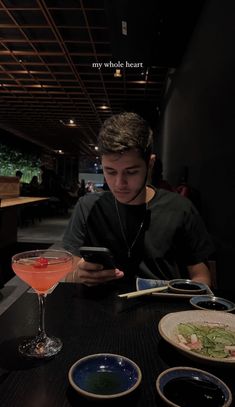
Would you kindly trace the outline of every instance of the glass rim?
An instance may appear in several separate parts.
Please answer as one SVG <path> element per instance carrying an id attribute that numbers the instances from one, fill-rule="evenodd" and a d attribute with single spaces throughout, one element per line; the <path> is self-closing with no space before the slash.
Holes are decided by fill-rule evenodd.
<path id="1" fill-rule="evenodd" d="M 64 249 L 53 249 L 47 248 L 49 249 L 38 249 L 25 251 L 17 253 L 12 256 L 11 261 L 13 263 L 20 262 L 24 257 L 27 258 L 27 255 L 31 253 L 36 253 L 34 254 L 42 253 L 42 257 L 46 257 L 44 256 L 43 255 L 43 253 L 47 252 L 60 253 L 64 253 L 65 256 L 67 255 L 68 257 L 61 257 L 62 260 L 63 258 L 63 262 L 67 262 L 71 260 L 69 259 L 73 259 L 73 254 L 70 252 Z M 59 263 L 60 257 L 57 257 L 57 261 L 55 262 L 52 261 L 50 264 L 57 264 Z M 31 256 L 34 257 L 38 257 L 36 256 Z"/>

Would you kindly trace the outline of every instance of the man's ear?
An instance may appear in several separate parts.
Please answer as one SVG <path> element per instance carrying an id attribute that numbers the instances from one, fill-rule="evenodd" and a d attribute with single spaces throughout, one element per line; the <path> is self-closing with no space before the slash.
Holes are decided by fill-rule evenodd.
<path id="1" fill-rule="evenodd" d="M 153 167 L 157 157 L 156 154 L 151 154 L 149 161 L 149 170 L 152 170 Z"/>

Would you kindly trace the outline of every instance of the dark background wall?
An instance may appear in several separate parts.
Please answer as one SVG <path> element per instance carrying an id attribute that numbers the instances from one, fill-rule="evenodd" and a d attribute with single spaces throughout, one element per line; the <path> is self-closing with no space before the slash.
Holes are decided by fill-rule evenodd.
<path id="1" fill-rule="evenodd" d="M 235 267 L 234 263 L 235 243 L 235 109 L 234 101 L 235 87 L 235 0 L 210 0 L 206 5 L 180 68 L 173 78 L 167 94 L 162 127 L 160 132 L 159 145 L 164 166 L 164 175 L 174 186 L 178 183 L 183 167 L 187 165 L 189 172 L 188 183 L 200 191 L 202 215 L 215 242 L 217 251 L 217 266 L 218 278 L 220 287 L 228 288 L 235 283 Z"/>

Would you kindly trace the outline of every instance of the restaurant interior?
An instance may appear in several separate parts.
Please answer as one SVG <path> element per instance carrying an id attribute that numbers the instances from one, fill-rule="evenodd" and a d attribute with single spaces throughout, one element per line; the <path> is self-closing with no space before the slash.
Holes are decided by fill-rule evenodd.
<path id="1" fill-rule="evenodd" d="M 134 7 L 130 1 L 85 0 L 80 2 L 69 0 L 65 3 L 60 1 L 15 1 L 6 0 L 1 2 L 0 16 L 1 20 L 0 123 L 1 151 L 1 175 L 11 175 L 11 168 L 3 171 L 4 150 L 10 161 L 14 160 L 13 154 L 9 156 L 9 150 L 24 151 L 35 163 L 35 174 L 40 176 L 39 165 L 46 164 L 53 168 L 66 185 L 75 177 L 81 180 L 81 174 L 102 172 L 99 158 L 95 149 L 98 131 L 105 118 L 121 111 L 136 111 L 149 121 L 154 130 L 156 155 L 162 160 L 164 177 L 172 185 L 177 186 L 187 170 L 187 182 L 200 194 L 200 212 L 216 244 L 216 263 L 218 284 L 222 287 L 228 287 L 234 279 L 231 269 L 233 262 L 235 228 L 234 219 L 234 167 L 233 163 L 234 143 L 233 93 L 234 89 L 234 65 L 233 48 L 234 32 L 232 20 L 234 6 L 231 0 L 222 9 L 218 1 L 205 1 L 183 2 L 158 1 L 136 2 Z M 126 19 L 129 25 L 128 35 L 118 27 Z M 103 179 L 99 175 L 100 185 Z"/>
<path id="2" fill-rule="evenodd" d="M 104 179 L 97 144 L 97 136 L 102 123 L 111 115 L 126 111 L 136 112 L 148 121 L 153 129 L 155 153 L 163 164 L 163 178 L 174 188 L 186 183 L 194 193 L 195 204 L 215 245 L 215 252 L 212 259 L 215 287 L 223 292 L 231 291 L 235 284 L 234 261 L 235 235 L 235 136 L 234 96 L 235 92 L 235 58 L 234 54 L 235 34 L 234 26 L 235 4 L 233 0 L 193 0 L 144 0 L 0 0 L 0 300 L 14 290 L 11 284 L 14 273 L 11 266 L 12 256 L 21 251 L 49 248 L 60 244 L 66 226 L 79 197 L 78 185 L 84 179 L 87 192 L 103 190 Z M 143 369 L 144 384 L 140 398 L 134 399 L 135 406 L 162 406 L 161 401 L 157 400 L 151 379 L 155 374 L 155 363 L 159 373 L 167 367 L 186 364 L 182 356 L 176 356 L 168 345 L 159 343 L 157 357 L 153 349 L 156 326 L 152 324 L 153 317 L 159 319 L 167 312 L 184 311 L 187 307 L 174 299 L 156 308 L 150 297 L 143 305 L 136 298 L 135 308 L 121 300 L 105 299 L 94 291 L 84 301 L 82 288 L 73 289 L 68 283 L 68 288 L 59 287 L 48 299 L 48 318 L 51 327 L 63 340 L 66 350 L 52 364 L 40 365 L 38 371 L 32 363 L 21 362 L 16 355 L 16 341 L 8 341 L 7 330 L 13 336 L 21 327 L 22 311 L 28 317 L 22 334 L 27 335 L 38 303 L 26 297 L 19 298 L 19 310 L 14 303 L 8 314 L 4 311 L 26 290 L 25 286 L 16 287 L 17 292 L 0 307 L 0 315 L 7 316 L 0 321 L 4 339 L 0 344 L 0 374 L 3 384 L 0 388 L 0 404 L 4 407 L 20 405 L 42 407 L 52 405 L 61 406 L 92 405 L 75 397 L 64 378 L 79 349 L 79 358 L 93 352 L 105 351 L 122 353 L 135 359 Z M 34 176 L 40 185 L 47 170 L 59 181 L 59 194 L 51 189 L 34 189 L 30 182 Z M 221 375 L 234 393 L 232 376 L 225 372 L 219 363 L 209 371 Z M 141 347 L 146 330 L 145 320 L 151 325 L 151 334 L 145 342 L 150 354 Z M 45 380 L 46 376 L 51 377 L 52 394 Z M 65 321 L 65 328 L 58 325 L 58 315 Z M 95 321 L 96 336 L 89 335 Z M 22 178 L 16 177 L 16 171 L 22 171 Z M 73 306 L 78 304 L 80 300 L 76 316 Z M 135 326 L 141 326 L 141 330 L 135 333 Z M 29 390 L 26 384 L 30 379 L 32 384 Z M 10 374 L 14 374 L 14 380 L 10 381 Z"/>
<path id="3" fill-rule="evenodd" d="M 167 92 L 175 72 L 181 61 L 205 1 L 195 2 L 190 9 L 184 1 L 180 6 L 163 2 L 148 1 L 146 5 L 141 1 L 137 2 L 134 8 L 130 1 L 87 1 L 79 2 L 71 0 L 65 3 L 60 1 L 34 2 L 25 1 L 21 3 L 6 1 L 1 4 L 1 35 L 2 39 L 1 66 L 1 98 L 0 107 L 2 156 L 1 175 L 14 175 L 16 169 L 23 172 L 21 182 L 24 188 L 20 191 L 20 195 L 29 196 L 33 194 L 26 186 L 33 175 L 41 177 L 40 165 L 54 169 L 68 191 L 71 187 L 71 180 L 93 180 L 98 188 L 103 184 L 102 170 L 96 149 L 97 134 L 102 122 L 112 114 L 127 110 L 134 110 L 146 118 L 157 133 Z M 56 224 L 63 228 L 68 219 L 64 213 L 58 213 L 55 220 L 55 210 L 61 212 L 61 208 L 55 208 L 56 204 L 50 198 L 50 202 L 26 204 L 17 208 L 18 218 L 16 245 L 8 242 L 4 231 L 1 280 L 3 284 L 12 274 L 10 259 L 13 252 L 39 245 L 53 244 L 58 235 L 54 233 Z M 128 36 L 120 29 L 120 23 L 128 18 Z M 15 150 L 25 154 L 21 159 L 15 156 Z M 74 201 L 67 205 L 70 214 Z M 184 7 L 187 7 L 187 21 L 184 17 Z M 53 212 L 53 229 L 49 219 Z M 28 165 L 24 169 L 24 162 L 30 157 Z M 15 168 L 8 165 L 11 161 L 15 162 Z M 8 227 L 8 235 L 12 234 Z M 40 232 L 44 232 L 44 240 Z M 48 191 L 52 196 L 54 191 Z"/>

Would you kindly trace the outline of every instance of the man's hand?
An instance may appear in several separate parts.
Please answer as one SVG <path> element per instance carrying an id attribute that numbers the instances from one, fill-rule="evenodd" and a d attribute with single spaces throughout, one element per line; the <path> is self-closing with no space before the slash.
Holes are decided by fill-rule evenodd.
<path id="1" fill-rule="evenodd" d="M 82 283 L 88 286 L 98 285 L 109 281 L 122 278 L 125 275 L 122 271 L 116 268 L 114 269 L 104 270 L 102 265 L 88 262 L 82 258 L 75 256 L 75 260 L 74 262 L 75 266 L 73 272 L 66 276 L 66 282 L 77 282 Z"/>

